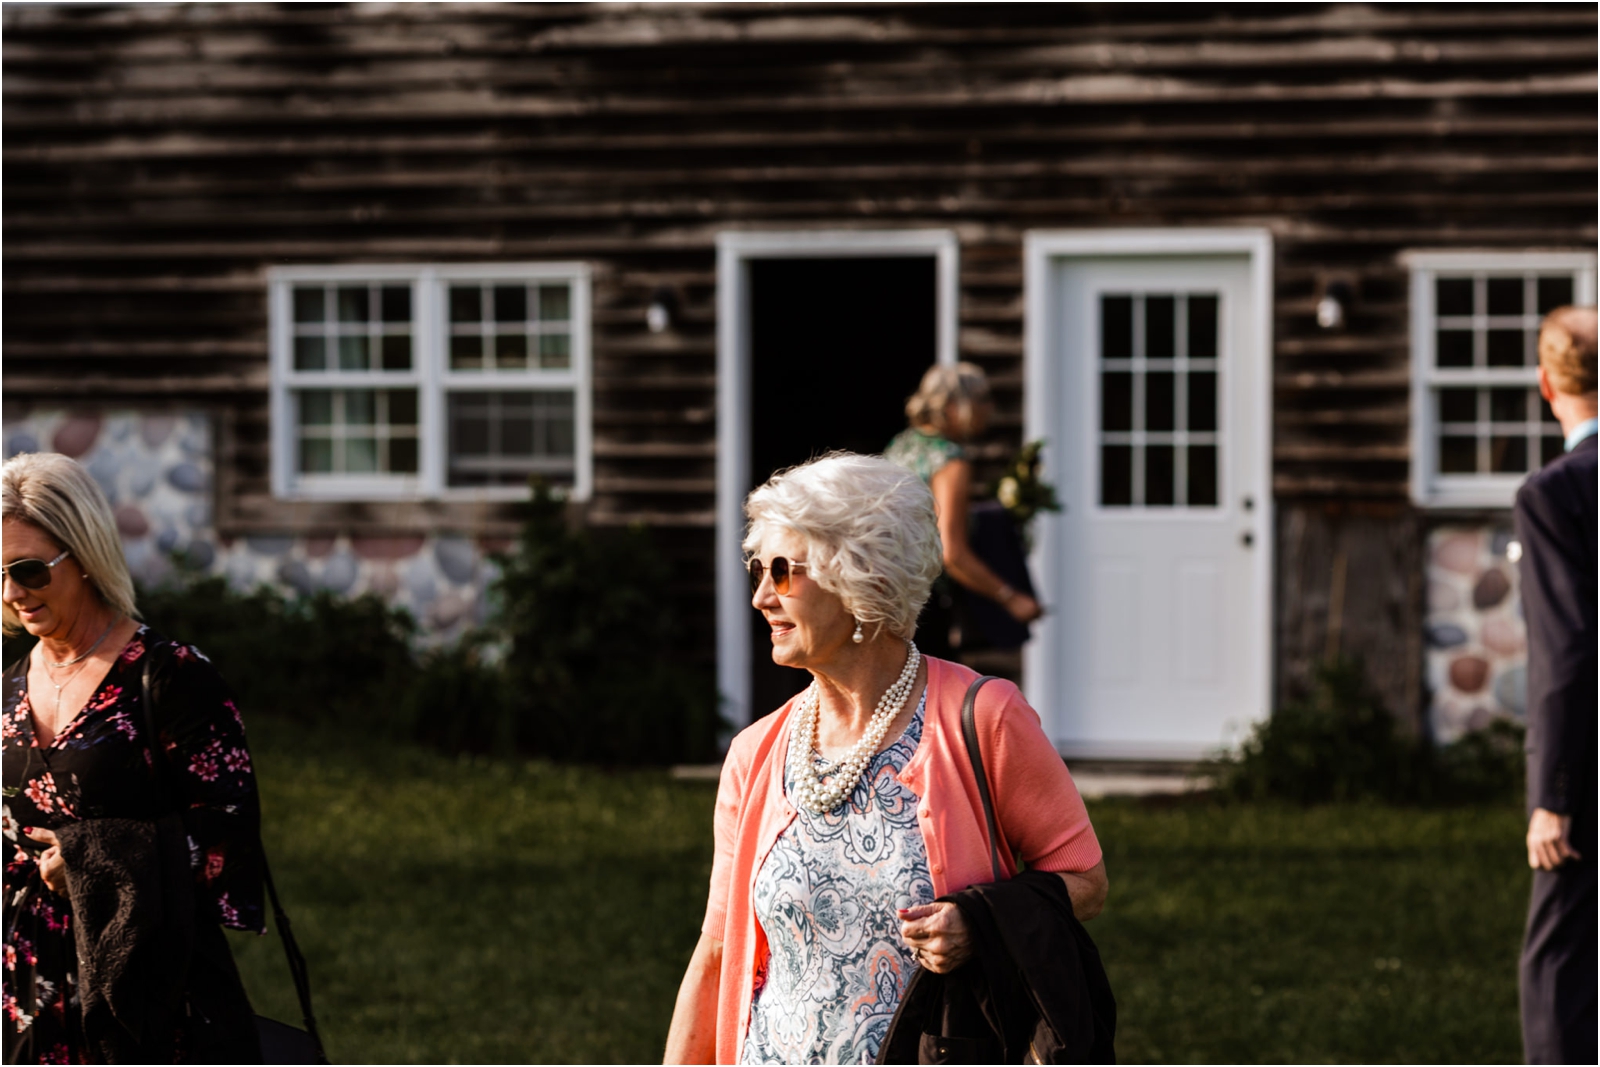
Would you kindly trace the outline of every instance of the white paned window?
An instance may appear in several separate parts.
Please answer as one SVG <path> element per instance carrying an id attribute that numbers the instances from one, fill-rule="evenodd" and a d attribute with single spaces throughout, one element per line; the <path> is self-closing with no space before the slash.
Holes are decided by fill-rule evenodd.
<path id="1" fill-rule="evenodd" d="M 588 497 L 591 479 L 587 269 L 578 264 L 486 264 L 476 265 L 279 268 L 270 272 L 272 355 L 273 486 L 280 497 L 333 499 L 510 498 L 523 496 L 532 475 L 579 499 Z"/>
<path id="2" fill-rule="evenodd" d="M 1562 431 L 1537 389 L 1537 336 L 1542 315 L 1565 304 L 1594 304 L 1595 256 L 1578 253 L 1421 253 L 1410 253 L 1413 377 L 1412 412 L 1412 495 L 1418 504 L 1440 507 L 1509 507 L 1522 480 L 1562 451 Z"/>

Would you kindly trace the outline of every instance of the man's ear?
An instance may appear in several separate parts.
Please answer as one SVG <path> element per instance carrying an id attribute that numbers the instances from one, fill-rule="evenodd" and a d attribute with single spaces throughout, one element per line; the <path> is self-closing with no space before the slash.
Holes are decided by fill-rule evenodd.
<path id="1" fill-rule="evenodd" d="M 1553 403 L 1556 397 L 1556 393 L 1551 383 L 1545 367 L 1541 364 L 1537 370 L 1539 392 L 1542 398 L 1549 403 Z"/>

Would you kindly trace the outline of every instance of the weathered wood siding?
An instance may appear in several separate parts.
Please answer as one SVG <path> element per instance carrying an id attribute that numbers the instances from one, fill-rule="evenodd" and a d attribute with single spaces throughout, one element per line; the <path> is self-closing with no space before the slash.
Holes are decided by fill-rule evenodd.
<path id="1" fill-rule="evenodd" d="M 694 573 L 709 574 L 714 474 L 714 236 L 726 227 L 954 227 L 962 239 L 960 352 L 989 369 L 999 389 L 1001 455 L 1021 433 L 1022 234 L 1033 227 L 1265 224 L 1277 239 L 1275 491 L 1286 516 L 1303 501 L 1387 502 L 1402 516 L 1408 458 L 1407 280 L 1396 254 L 1412 247 L 1592 248 L 1596 238 L 1596 9 L 1591 5 L 529 5 L 202 5 L 5 7 L 4 15 L 4 346 L 6 391 L 14 399 L 202 402 L 220 415 L 222 531 L 504 525 L 504 507 L 284 504 L 268 494 L 264 267 L 284 263 L 582 258 L 595 266 L 596 522 L 645 521 L 665 531 Z M 1333 271 L 1357 282 L 1348 330 L 1327 334 L 1313 323 L 1318 283 Z M 646 332 L 645 304 L 660 284 L 681 294 L 679 325 L 662 336 Z M 684 590 L 709 625 L 709 584 Z"/>

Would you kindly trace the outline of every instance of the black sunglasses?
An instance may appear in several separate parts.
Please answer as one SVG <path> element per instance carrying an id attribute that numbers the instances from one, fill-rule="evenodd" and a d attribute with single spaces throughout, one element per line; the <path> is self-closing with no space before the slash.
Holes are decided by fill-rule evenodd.
<path id="1" fill-rule="evenodd" d="M 48 586 L 52 579 L 52 569 L 70 555 L 70 550 L 65 550 L 49 563 L 38 559 L 22 559 L 5 566 L 0 566 L 0 574 L 10 578 L 19 585 L 30 590 L 39 590 Z"/>
<path id="2" fill-rule="evenodd" d="M 808 569 L 805 562 L 792 561 L 783 556 L 775 556 L 770 565 L 770 572 L 774 589 L 781 597 L 790 593 L 792 571 Z M 758 590 L 769 568 L 764 566 L 758 557 L 749 560 L 748 569 L 752 594 Z"/>

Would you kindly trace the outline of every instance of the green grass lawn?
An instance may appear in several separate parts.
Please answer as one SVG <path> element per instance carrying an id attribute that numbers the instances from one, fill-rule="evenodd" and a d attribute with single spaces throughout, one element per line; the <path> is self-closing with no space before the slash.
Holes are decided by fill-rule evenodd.
<path id="1" fill-rule="evenodd" d="M 258 717 L 251 725 L 273 868 L 309 962 L 328 1050 L 335 1062 L 658 1062 L 678 981 L 698 933 L 710 863 L 712 784 L 672 782 L 663 772 L 621 772 L 445 756 Z M 1529 879 L 1521 857 L 1522 815 L 1504 807 L 1419 812 L 1347 805 L 1307 811 L 1278 807 L 1120 801 L 1090 805 L 1113 883 L 1106 914 L 1091 924 L 1119 1000 L 1118 1054 L 1123 1061 L 1518 1061 L 1515 962 Z M 277 939 L 232 935 L 257 1010 L 287 1020 L 299 1017 Z"/>

